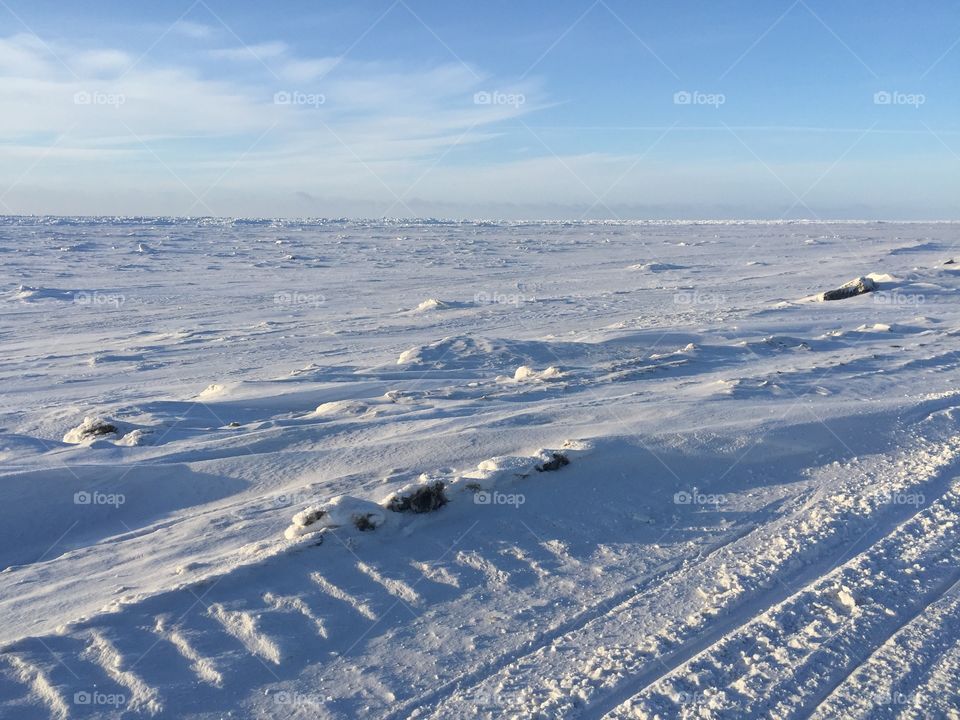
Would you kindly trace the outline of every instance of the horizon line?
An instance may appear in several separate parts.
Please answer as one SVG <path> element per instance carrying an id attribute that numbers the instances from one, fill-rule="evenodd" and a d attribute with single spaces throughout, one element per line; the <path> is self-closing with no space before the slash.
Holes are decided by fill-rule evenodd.
<path id="1" fill-rule="evenodd" d="M 663 218 L 621 219 L 617 218 L 589 219 L 554 219 L 533 218 L 512 220 L 504 218 L 461 218 L 420 216 L 416 217 L 286 216 L 179 215 L 117 214 L 0 214 L 0 220 L 22 219 L 41 220 L 154 221 L 199 221 L 204 220 L 259 223 L 276 222 L 325 223 L 346 222 L 369 223 L 453 224 L 480 224 L 484 223 L 507 224 L 602 224 L 619 225 L 642 224 L 849 224 L 960 224 L 960 219 L 894 219 L 782 218 L 778 219 L 750 218 Z"/>

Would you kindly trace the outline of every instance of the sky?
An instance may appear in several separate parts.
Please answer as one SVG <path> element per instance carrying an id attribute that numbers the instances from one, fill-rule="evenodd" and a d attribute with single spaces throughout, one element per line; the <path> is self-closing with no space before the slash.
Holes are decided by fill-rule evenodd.
<path id="1" fill-rule="evenodd" d="M 185 0 L 181 2 L 0 0 L 0 214 L 567 219 L 960 219 L 960 11 L 955 2 L 772 0 L 764 2 L 653 2 L 621 0 L 484 0 L 357 0 L 346 2 Z"/>

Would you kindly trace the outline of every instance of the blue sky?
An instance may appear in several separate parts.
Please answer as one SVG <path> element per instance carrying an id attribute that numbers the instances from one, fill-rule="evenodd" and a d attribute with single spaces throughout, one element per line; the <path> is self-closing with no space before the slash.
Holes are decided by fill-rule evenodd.
<path id="1" fill-rule="evenodd" d="M 0 213 L 570 218 L 960 218 L 960 10 L 949 2 L 625 2 L 621 0 L 533 2 L 392 1 L 251 3 L 244 0 L 137 3 L 102 0 L 67 5 L 49 0 L 0 0 Z"/>

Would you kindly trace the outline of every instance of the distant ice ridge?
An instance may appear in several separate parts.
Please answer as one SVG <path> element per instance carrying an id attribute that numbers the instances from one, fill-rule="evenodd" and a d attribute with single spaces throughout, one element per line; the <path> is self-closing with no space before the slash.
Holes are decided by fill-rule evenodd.
<path id="1" fill-rule="evenodd" d="M 387 218 L 281 217 L 271 218 L 239 217 L 133 216 L 40 216 L 0 215 L 0 225 L 94 226 L 103 225 L 180 225 L 200 227 L 209 226 L 263 226 L 286 227 L 339 225 L 356 227 L 451 226 L 474 225 L 484 227 L 575 226 L 710 226 L 806 226 L 826 223 L 840 225 L 889 225 L 893 222 L 865 219 L 830 220 L 782 219 L 655 219 L 609 220 L 587 219 L 568 220 L 556 219 L 552 220 L 526 219 L 521 220 L 444 218 Z M 895 224 L 959 224 L 959 220 L 916 221 L 904 220 Z"/>

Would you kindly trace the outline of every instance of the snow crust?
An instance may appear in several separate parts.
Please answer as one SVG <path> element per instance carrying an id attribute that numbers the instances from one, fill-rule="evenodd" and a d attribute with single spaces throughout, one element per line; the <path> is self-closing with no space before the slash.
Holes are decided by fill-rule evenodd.
<path id="1" fill-rule="evenodd" d="M 0 256 L 4 264 L 0 422 L 0 718 L 507 718 L 950 717 L 960 705 L 960 361 L 960 278 L 953 260 L 960 225 L 912 223 L 538 223 L 130 218 L 0 218 Z M 830 303 L 817 297 L 855 277 L 873 282 L 873 291 Z"/>

